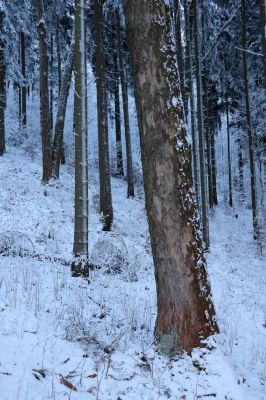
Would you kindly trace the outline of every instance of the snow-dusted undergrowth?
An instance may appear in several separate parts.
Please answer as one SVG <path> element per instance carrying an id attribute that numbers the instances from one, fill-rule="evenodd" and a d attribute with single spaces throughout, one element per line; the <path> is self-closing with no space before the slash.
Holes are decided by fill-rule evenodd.
<path id="1" fill-rule="evenodd" d="M 116 178 L 112 179 L 115 216 L 113 233 L 102 233 L 98 215 L 94 208 L 92 199 L 97 193 L 97 173 L 91 173 L 90 180 L 91 211 L 90 216 L 90 250 L 99 263 L 107 262 L 108 256 L 112 261 L 115 247 L 122 264 L 122 271 L 104 269 L 93 271 L 89 282 L 80 278 L 71 278 L 69 268 L 56 262 L 35 260 L 29 257 L 0 257 L 0 398 L 4 400 L 75 399 L 129 400 L 134 399 L 187 399 L 208 398 L 240 400 L 265 399 L 265 298 L 265 271 L 261 258 L 252 242 L 247 212 L 243 210 L 237 219 L 227 211 L 218 211 L 212 222 L 212 250 L 209 256 L 209 267 L 221 334 L 210 340 L 213 350 L 196 350 L 191 357 L 184 355 L 170 361 L 159 355 L 153 345 L 153 329 L 156 313 L 155 288 L 143 198 L 131 200 L 125 199 L 126 185 Z M 61 183 L 53 183 L 44 188 L 39 181 L 40 169 L 36 160 L 30 160 L 16 149 L 10 149 L 9 153 L 1 159 L 0 180 L 1 215 L 0 232 L 13 231 L 22 232 L 29 237 L 37 253 L 71 259 L 73 228 L 73 171 L 71 167 L 64 167 Z"/>
<path id="2" fill-rule="evenodd" d="M 153 330 L 156 314 L 156 299 L 152 260 L 143 197 L 139 188 L 135 200 L 126 198 L 126 181 L 113 177 L 112 184 L 114 211 L 114 225 L 111 233 L 102 233 L 98 212 L 98 197 L 96 103 L 95 86 L 89 89 L 89 119 L 90 123 L 89 150 L 90 165 L 89 184 L 90 207 L 89 240 L 91 259 L 102 268 L 92 272 L 89 281 L 71 277 L 69 268 L 61 264 L 60 259 L 71 260 L 73 237 L 73 168 L 72 105 L 68 110 L 66 122 L 66 137 L 67 165 L 63 167 L 60 182 L 51 182 L 47 187 L 40 184 L 41 167 L 38 119 L 38 99 L 36 94 L 29 100 L 28 132 L 20 132 L 15 116 L 16 110 L 12 89 L 8 92 L 7 125 L 8 153 L 0 159 L 0 243 L 11 243 L 14 251 L 10 256 L 0 256 L 0 400 L 83 400 L 87 399 L 110 400 L 193 400 L 197 399 L 240 400 L 264 400 L 266 396 L 266 326 L 266 307 L 265 300 L 266 272 L 262 257 L 252 240 L 250 211 L 243 208 L 232 213 L 225 209 L 218 209 L 211 221 L 211 251 L 208 257 L 208 266 L 221 333 L 208 341 L 212 350 L 196 350 L 191 356 L 181 355 L 174 360 L 169 360 L 159 355 L 153 343 Z M 141 181 L 136 121 L 132 117 L 131 122 L 134 164 L 137 178 Z M 14 256 L 27 250 L 42 255 L 47 259 Z M 110 140 L 111 154 L 115 154 L 114 134 L 111 129 Z M 130 101 L 130 114 L 134 116 L 134 104 Z"/>

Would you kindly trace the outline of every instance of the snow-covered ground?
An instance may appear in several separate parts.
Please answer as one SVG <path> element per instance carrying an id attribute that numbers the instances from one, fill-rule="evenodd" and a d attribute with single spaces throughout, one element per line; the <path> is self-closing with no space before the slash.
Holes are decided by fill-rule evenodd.
<path id="1" fill-rule="evenodd" d="M 156 313 L 155 287 L 144 203 L 141 194 L 132 200 L 126 198 L 126 182 L 112 177 L 114 212 L 114 224 L 112 233 L 102 233 L 97 210 L 98 177 L 96 171 L 91 171 L 89 184 L 90 198 L 90 254 L 106 267 L 92 273 L 88 281 L 81 278 L 72 278 L 68 267 L 61 265 L 58 258 L 71 259 L 73 235 L 73 169 L 70 165 L 63 167 L 61 182 L 43 186 L 40 182 L 40 159 L 15 148 L 9 148 L 7 153 L 0 161 L 0 244 L 4 236 L 14 238 L 14 246 L 23 246 L 51 259 L 37 259 L 16 256 L 0 257 L 0 400 L 83 400 L 87 399 L 110 400 L 152 400 L 177 399 L 266 400 L 266 271 L 261 249 L 257 249 L 252 240 L 250 210 L 238 209 L 238 218 L 226 209 L 219 208 L 211 220 L 211 251 L 208 257 L 208 266 L 221 334 L 208 340 L 212 350 L 203 349 L 195 350 L 192 355 L 181 355 L 171 361 L 157 353 L 153 341 L 153 330 Z M 110 263 L 115 267 L 113 271 L 107 270 Z M 119 263 L 121 271 L 114 271 Z"/>

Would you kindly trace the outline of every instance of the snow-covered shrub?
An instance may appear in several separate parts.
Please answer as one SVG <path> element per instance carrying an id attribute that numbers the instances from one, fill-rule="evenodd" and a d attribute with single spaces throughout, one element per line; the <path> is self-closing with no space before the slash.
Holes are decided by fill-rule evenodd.
<path id="1" fill-rule="evenodd" d="M 30 238 L 25 234 L 20 232 L 12 231 L 7 231 L 1 234 L 0 235 L 0 254 L 7 256 L 8 255 L 25 255 L 34 252 L 34 246 Z"/>

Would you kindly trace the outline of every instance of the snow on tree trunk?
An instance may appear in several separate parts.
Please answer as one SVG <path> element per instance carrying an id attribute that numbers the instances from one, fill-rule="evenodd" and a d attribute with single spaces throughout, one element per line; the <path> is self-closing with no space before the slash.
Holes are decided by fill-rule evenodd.
<path id="1" fill-rule="evenodd" d="M 75 217 L 73 253 L 77 256 L 88 256 L 88 187 L 87 164 L 87 140 L 86 135 L 87 131 L 86 120 L 86 75 L 85 52 L 85 7 L 84 0 L 76 0 L 75 3 L 75 85 L 74 108 L 74 124 L 75 146 Z"/>
<path id="2" fill-rule="evenodd" d="M 171 355 L 182 349 L 189 352 L 196 346 L 201 346 L 202 340 L 218 331 L 207 275 L 194 198 L 194 193 L 192 184 L 191 151 L 187 141 L 187 136 L 180 90 L 175 48 L 170 23 L 169 3 L 165 0 L 158 0 L 154 2 L 124 0 L 128 38 L 128 43 L 132 64 L 138 118 L 140 131 L 146 205 L 155 271 L 157 290 L 157 316 L 155 334 L 159 348 L 164 354 Z"/>

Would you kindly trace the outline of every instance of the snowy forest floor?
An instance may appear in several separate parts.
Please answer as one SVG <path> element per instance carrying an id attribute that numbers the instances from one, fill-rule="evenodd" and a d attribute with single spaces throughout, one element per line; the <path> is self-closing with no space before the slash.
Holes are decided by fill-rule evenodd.
<path id="1" fill-rule="evenodd" d="M 94 261 L 104 267 L 91 273 L 89 282 L 81 278 L 72 278 L 68 267 L 61 265 L 55 260 L 41 260 L 16 256 L 0 257 L 0 400 L 83 400 L 87 399 L 110 400 L 156 400 L 173 399 L 266 400 L 266 272 L 263 256 L 252 240 L 251 211 L 243 208 L 234 212 L 222 207 L 217 209 L 211 219 L 211 250 L 208 256 L 208 267 L 219 326 L 221 333 L 207 341 L 213 350 L 201 349 L 195 350 L 192 355 L 181 355 L 172 360 L 159 356 L 153 343 L 153 330 L 156 314 L 156 295 L 148 232 L 143 199 L 141 194 L 134 199 L 126 199 L 126 182 L 114 177 L 112 183 L 115 223 L 111 233 L 102 233 L 97 210 L 97 171 L 90 173 L 89 189 L 90 193 L 90 252 Z M 0 171 L 0 245 L 3 235 L 14 238 L 14 247 L 25 247 L 41 255 L 71 260 L 73 233 L 73 166 L 63 166 L 61 180 L 44 187 L 40 182 L 40 159 L 34 159 L 11 147 L 8 153 L 1 158 Z"/>

